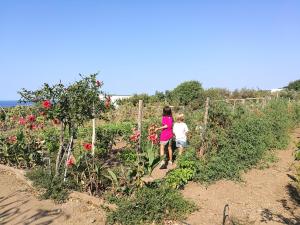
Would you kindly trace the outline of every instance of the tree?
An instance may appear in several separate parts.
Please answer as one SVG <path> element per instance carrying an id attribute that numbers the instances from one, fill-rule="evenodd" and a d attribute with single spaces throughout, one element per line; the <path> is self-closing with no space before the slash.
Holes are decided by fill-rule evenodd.
<path id="1" fill-rule="evenodd" d="M 204 101 L 204 91 L 200 82 L 196 81 L 186 81 L 177 86 L 174 90 L 171 91 L 171 95 L 172 101 L 182 105 L 188 105 L 193 102 L 198 101 L 199 103 Z"/>
<path id="2" fill-rule="evenodd" d="M 291 90 L 300 91 L 300 79 L 297 80 L 292 82 L 290 82 L 286 88 L 289 90 Z"/>
<path id="3" fill-rule="evenodd" d="M 47 119 L 57 120 L 61 123 L 60 134 L 60 146 L 57 154 L 56 165 L 56 175 L 60 174 L 60 169 L 64 155 L 68 150 L 68 153 L 72 151 L 74 138 L 75 138 L 77 128 L 82 125 L 88 120 L 92 119 L 98 116 L 108 107 L 108 102 L 110 105 L 110 98 L 100 100 L 99 96 L 101 92 L 100 89 L 103 84 L 102 82 L 96 80 L 97 73 L 86 77 L 80 75 L 82 79 L 66 87 L 61 82 L 52 86 L 46 83 L 45 83 L 41 89 L 34 91 L 30 91 L 23 89 L 19 92 L 22 102 L 32 102 L 36 104 L 39 109 L 39 111 L 45 115 Z M 64 140 L 67 135 L 68 139 Z"/>

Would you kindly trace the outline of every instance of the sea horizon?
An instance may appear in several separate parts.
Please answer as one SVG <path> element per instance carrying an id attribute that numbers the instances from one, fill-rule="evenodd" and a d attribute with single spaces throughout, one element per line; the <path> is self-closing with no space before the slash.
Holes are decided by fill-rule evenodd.
<path id="1" fill-rule="evenodd" d="M 6 108 L 8 107 L 23 106 L 27 106 L 32 104 L 30 103 L 20 103 L 19 100 L 0 100 L 0 107 Z"/>

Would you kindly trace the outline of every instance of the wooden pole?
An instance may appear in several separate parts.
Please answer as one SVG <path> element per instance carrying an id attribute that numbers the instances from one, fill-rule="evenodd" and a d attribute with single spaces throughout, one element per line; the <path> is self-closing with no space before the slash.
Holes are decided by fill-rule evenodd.
<path id="1" fill-rule="evenodd" d="M 138 118 L 138 131 L 140 134 L 138 144 L 138 149 L 137 149 L 139 153 L 141 150 L 141 145 L 142 129 L 142 124 L 143 108 L 143 100 L 139 100 Z"/>
<path id="2" fill-rule="evenodd" d="M 95 154 L 95 149 L 96 133 L 96 126 L 95 111 L 95 107 L 93 102 L 93 112 L 92 127 L 92 156 L 96 155 Z"/>
<path id="3" fill-rule="evenodd" d="M 209 103 L 210 99 L 211 98 L 207 97 L 205 105 L 205 112 L 203 124 L 204 124 L 204 131 L 205 131 L 207 127 L 208 117 Z"/>
<path id="4" fill-rule="evenodd" d="M 235 112 L 236 102 L 236 100 L 234 100 L 233 107 L 233 112 Z"/>
<path id="5" fill-rule="evenodd" d="M 96 120 L 94 117 L 92 120 L 92 154 L 94 157 L 95 153 L 95 149 L 96 135 Z"/>
<path id="6" fill-rule="evenodd" d="M 210 100 L 208 96 L 205 103 L 205 111 L 203 123 L 203 126 L 200 132 L 200 136 L 201 146 L 198 154 L 199 156 L 200 157 L 204 155 L 205 154 L 204 143 L 204 138 L 207 127 L 208 119 L 209 103 Z"/>

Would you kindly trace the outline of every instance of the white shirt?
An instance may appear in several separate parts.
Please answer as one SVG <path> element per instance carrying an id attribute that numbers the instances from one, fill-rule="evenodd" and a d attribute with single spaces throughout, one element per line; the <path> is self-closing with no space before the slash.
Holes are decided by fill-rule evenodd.
<path id="1" fill-rule="evenodd" d="M 187 123 L 181 122 L 176 122 L 173 127 L 173 133 L 175 134 L 176 140 L 181 141 L 185 141 L 186 143 L 187 139 L 187 135 L 186 134 L 189 130 L 186 124 Z"/>

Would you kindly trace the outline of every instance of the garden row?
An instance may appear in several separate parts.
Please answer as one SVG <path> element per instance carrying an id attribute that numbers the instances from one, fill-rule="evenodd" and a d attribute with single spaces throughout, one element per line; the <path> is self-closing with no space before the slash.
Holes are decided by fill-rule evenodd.
<path id="1" fill-rule="evenodd" d="M 102 84 L 93 74 L 65 88 L 62 84 L 52 86 L 46 85 L 40 90 L 33 92 L 24 90 L 21 94 L 24 100 L 32 101 L 36 104 L 31 107 L 18 107 L 7 109 L 5 115 L 1 114 L 0 163 L 29 170 L 28 176 L 42 191 L 43 196 L 60 202 L 65 200 L 71 190 L 77 190 L 101 197 L 118 205 L 117 210 L 108 212 L 107 224 L 160 224 L 167 220 L 181 220 L 196 208 L 193 204 L 183 199 L 178 189 L 183 188 L 186 183 L 192 180 L 203 183 L 209 183 L 222 179 L 239 179 L 242 172 L 260 164 L 266 164 L 272 149 L 281 149 L 287 146 L 289 139 L 289 131 L 300 121 L 300 105 L 285 99 L 272 100 L 265 105 L 237 105 L 233 110 L 232 105 L 225 102 L 211 102 L 206 132 L 201 137 L 201 122 L 204 117 L 204 106 L 196 110 L 191 107 L 173 107 L 174 113 L 185 113 L 186 122 L 190 129 L 188 150 L 181 157 L 177 157 L 177 168 L 169 172 L 166 177 L 146 185 L 142 179 L 145 175 L 149 175 L 159 160 L 158 134 L 153 133 L 154 126 L 160 126 L 160 115 L 156 108 L 146 105 L 142 125 L 141 132 L 137 131 L 136 116 L 132 117 L 122 112 L 123 118 L 117 118 L 113 115 L 119 113 L 122 107 L 114 110 L 109 97 L 102 99 L 98 98 Z M 95 146 L 93 146 L 92 137 L 93 132 L 91 122 L 93 118 L 97 118 L 96 136 Z M 137 151 L 138 139 L 141 138 L 141 151 Z M 136 106 L 131 106 L 130 111 L 137 111 Z M 206 153 L 199 157 L 200 149 Z"/>

